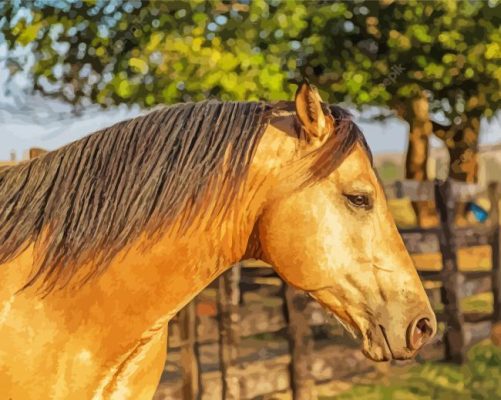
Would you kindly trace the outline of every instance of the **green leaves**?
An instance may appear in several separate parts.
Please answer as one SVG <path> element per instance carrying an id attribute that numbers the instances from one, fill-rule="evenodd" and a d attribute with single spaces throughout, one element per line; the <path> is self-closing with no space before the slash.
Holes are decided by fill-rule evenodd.
<path id="1" fill-rule="evenodd" d="M 56 95 L 78 106 L 86 99 L 107 106 L 126 102 L 149 106 L 159 103 L 202 99 L 213 96 L 227 100 L 292 98 L 295 88 L 288 81 L 305 76 L 323 90 L 329 102 L 349 101 L 360 107 L 369 104 L 388 106 L 424 90 L 432 94 L 432 106 L 447 113 L 452 120 L 457 113 L 456 102 L 465 103 L 482 114 L 491 116 L 500 103 L 501 67 L 501 19 L 498 2 L 438 1 L 432 4 L 416 0 L 402 1 L 313 2 L 269 0 L 218 2 L 196 0 L 138 2 L 119 0 L 114 3 L 76 1 L 70 4 L 50 5 L 43 3 L 30 4 L 31 8 L 10 6 L 4 8 L 2 32 L 10 48 L 31 45 L 36 61 L 33 71 L 34 87 L 47 94 Z M 57 83 L 56 88 L 45 85 L 46 80 Z M 393 70 L 400 65 L 403 71 L 395 75 Z"/>
<path id="2" fill-rule="evenodd" d="M 25 24 L 20 23 L 15 29 L 20 31 L 18 41 L 23 47 L 35 40 L 39 32 L 43 25 L 41 21 L 37 22 L 27 26 L 21 26 Z"/>

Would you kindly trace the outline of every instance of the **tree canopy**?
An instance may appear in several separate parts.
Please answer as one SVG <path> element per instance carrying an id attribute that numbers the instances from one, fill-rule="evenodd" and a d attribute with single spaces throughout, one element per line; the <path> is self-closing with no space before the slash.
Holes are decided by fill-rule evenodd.
<path id="1" fill-rule="evenodd" d="M 443 111 L 452 118 L 466 110 L 479 110 L 481 115 L 490 116 L 499 107 L 501 74 L 501 9 L 498 2 L 442 1 L 438 2 L 398 1 L 311 2 L 268 0 L 246 1 L 154 1 L 118 0 L 102 1 L 59 1 L 35 2 L 28 10 L 21 4 L 3 4 L 2 33 L 10 48 L 29 46 L 36 59 L 33 70 L 34 88 L 48 95 L 55 95 L 75 105 L 91 101 L 106 106 L 119 103 L 137 103 L 143 106 L 216 96 L 226 100 L 267 98 L 271 100 L 290 97 L 294 89 L 290 81 L 305 76 L 316 83 L 330 101 L 348 101 L 357 106 L 368 104 L 391 106 L 424 90 L 431 94 L 433 109 Z"/>

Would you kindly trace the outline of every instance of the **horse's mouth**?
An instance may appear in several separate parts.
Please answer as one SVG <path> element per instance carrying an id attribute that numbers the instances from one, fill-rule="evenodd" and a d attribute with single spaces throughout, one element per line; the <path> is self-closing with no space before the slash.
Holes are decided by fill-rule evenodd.
<path id="1" fill-rule="evenodd" d="M 362 316 L 351 313 L 346 309 L 343 310 L 343 318 L 335 313 L 329 303 L 324 300 L 322 293 L 333 293 L 330 289 L 319 290 L 307 293 L 319 303 L 354 337 L 362 340 L 362 353 L 369 359 L 377 362 L 393 360 L 405 360 L 411 358 L 416 352 L 409 349 L 403 343 L 403 347 L 393 344 L 392 347 L 391 335 L 388 335 L 384 325 L 375 320 L 372 315 Z"/>
<path id="2" fill-rule="evenodd" d="M 387 338 L 384 329 L 381 325 L 378 325 L 372 329 L 368 329 L 362 336 L 363 343 L 362 352 L 367 358 L 373 361 L 379 362 L 388 361 L 392 359 L 393 355 Z"/>
<path id="3" fill-rule="evenodd" d="M 389 353 L 392 359 L 395 359 L 395 357 L 392 351 L 390 343 L 387 336 L 385 328 L 381 325 L 378 325 L 378 329 L 379 328 L 384 339 L 385 353 L 387 354 Z M 385 360 L 383 361 L 387 361 L 389 360 Z"/>
<path id="4" fill-rule="evenodd" d="M 380 362 L 395 360 L 406 360 L 412 358 L 414 352 L 407 349 L 404 349 L 396 354 L 393 350 L 385 328 L 383 325 L 376 325 L 378 326 L 371 330 L 367 330 L 363 337 L 363 347 L 362 352 L 365 356 L 373 361 Z"/>

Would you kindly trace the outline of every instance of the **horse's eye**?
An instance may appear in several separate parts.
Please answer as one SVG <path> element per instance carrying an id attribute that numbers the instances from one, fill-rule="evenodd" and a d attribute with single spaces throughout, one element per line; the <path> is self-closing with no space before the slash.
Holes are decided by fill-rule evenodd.
<path id="1" fill-rule="evenodd" d="M 347 194 L 345 195 L 348 200 L 353 206 L 363 208 L 370 208 L 371 206 L 371 202 L 369 196 L 364 194 L 359 194 L 351 195 Z"/>

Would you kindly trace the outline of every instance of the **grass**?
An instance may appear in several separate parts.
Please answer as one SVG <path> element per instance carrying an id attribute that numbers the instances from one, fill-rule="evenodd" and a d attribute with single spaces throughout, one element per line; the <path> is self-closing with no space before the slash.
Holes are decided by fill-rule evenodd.
<path id="1" fill-rule="evenodd" d="M 460 308 L 463 313 L 493 313 L 493 296 L 492 292 L 484 292 L 469 296 L 461 299 L 460 304 Z M 434 304 L 434 312 L 443 312 L 443 304 Z"/>
<path id="2" fill-rule="evenodd" d="M 460 304 L 461 310 L 465 313 L 489 313 L 493 312 L 493 292 L 485 292 L 463 298 Z"/>
<path id="3" fill-rule="evenodd" d="M 399 376 L 390 377 L 388 383 L 379 383 L 354 386 L 350 389 L 334 397 L 320 397 L 321 400 L 425 400 L 464 400 L 468 399 L 481 400 L 501 399 L 501 348 L 495 347 L 490 342 L 486 341 L 475 345 L 468 353 L 468 362 L 461 366 L 436 362 L 428 362 L 410 368 Z"/>

